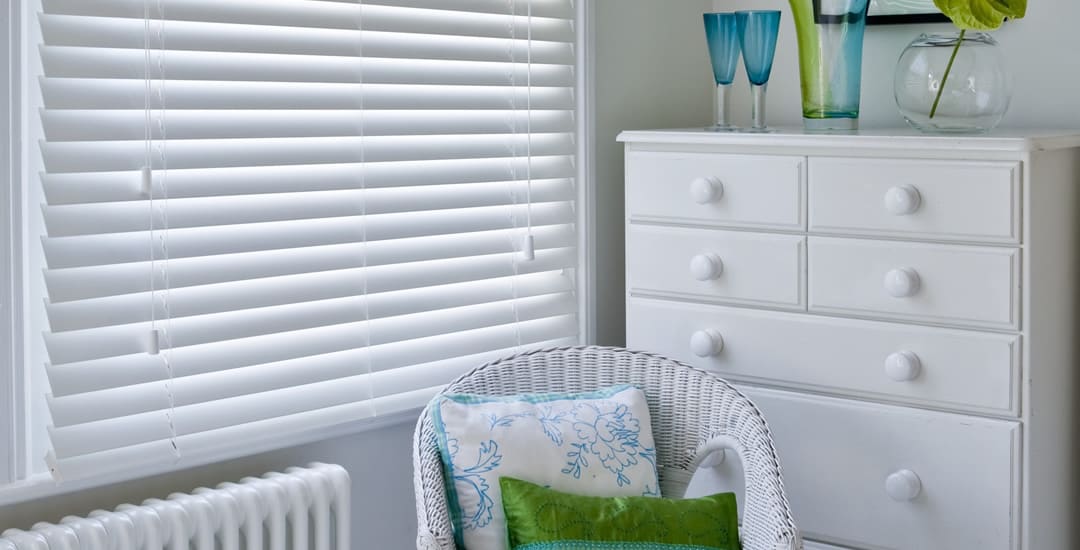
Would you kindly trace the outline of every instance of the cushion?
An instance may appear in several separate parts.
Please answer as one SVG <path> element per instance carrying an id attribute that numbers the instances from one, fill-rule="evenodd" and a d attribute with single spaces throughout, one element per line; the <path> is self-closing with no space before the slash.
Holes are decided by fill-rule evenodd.
<path id="1" fill-rule="evenodd" d="M 740 549 L 736 500 L 734 493 L 723 493 L 692 499 L 676 500 L 663 498 L 623 497 L 608 498 L 576 495 L 557 491 L 514 478 L 502 477 L 500 483 L 508 531 L 508 547 L 512 550 L 597 550 L 606 549 L 641 550 L 736 550 Z"/>
<path id="2" fill-rule="evenodd" d="M 502 397 L 462 394 L 442 394 L 432 404 L 433 417 L 444 467 L 450 511 L 458 547 L 470 550 L 505 550 L 505 525 L 498 481 L 500 476 L 517 477 L 557 489 L 598 496 L 659 496 L 654 444 L 646 399 L 642 391 L 632 386 L 623 385 L 588 393 L 572 394 L 530 394 Z"/>

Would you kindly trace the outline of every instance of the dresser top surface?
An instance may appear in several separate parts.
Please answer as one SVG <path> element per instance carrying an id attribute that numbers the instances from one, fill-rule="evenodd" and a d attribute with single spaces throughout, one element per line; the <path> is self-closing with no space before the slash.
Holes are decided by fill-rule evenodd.
<path id="1" fill-rule="evenodd" d="M 899 147 L 915 149 L 946 149 L 980 151 L 1011 151 L 1018 152 L 1041 151 L 1080 147 L 1080 130 L 1048 129 L 998 129 L 986 135 L 924 134 L 907 128 L 867 129 L 855 132 L 809 133 L 800 128 L 780 127 L 769 133 L 716 132 L 701 128 L 642 130 L 625 131 L 619 134 L 618 141 L 628 143 L 659 143 L 740 146 L 836 147 L 862 149 L 894 148 Z"/>

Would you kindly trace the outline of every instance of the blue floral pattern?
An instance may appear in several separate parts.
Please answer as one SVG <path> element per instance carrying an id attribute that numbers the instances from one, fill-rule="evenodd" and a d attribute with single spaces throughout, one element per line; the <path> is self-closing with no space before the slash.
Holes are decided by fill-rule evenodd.
<path id="1" fill-rule="evenodd" d="M 453 474 L 455 484 L 461 483 L 472 488 L 478 496 L 477 504 L 463 515 L 463 524 L 466 529 L 474 529 L 488 525 L 492 518 L 492 510 L 494 503 L 489 495 L 490 485 L 483 475 L 497 468 L 502 460 L 502 456 L 498 454 L 498 445 L 493 439 L 485 443 L 481 443 L 475 464 Z M 460 449 L 456 439 L 448 440 L 451 459 L 455 457 Z"/>
<path id="2" fill-rule="evenodd" d="M 573 408 L 575 421 L 573 425 L 580 440 L 586 443 L 592 455 L 598 457 L 604 468 L 616 476 L 618 487 L 629 485 L 630 479 L 623 473 L 627 468 L 637 464 L 640 427 L 638 420 L 634 418 L 626 405 L 608 401 L 580 404 Z"/>
<path id="3" fill-rule="evenodd" d="M 531 395 L 503 398 L 463 395 L 443 396 L 435 409 L 441 451 L 448 474 L 448 488 L 459 547 L 500 547 L 504 526 L 498 480 L 502 476 L 521 477 L 560 490 L 600 496 L 659 495 L 655 452 L 644 394 L 631 386 L 621 386 L 589 394 L 569 395 Z"/>

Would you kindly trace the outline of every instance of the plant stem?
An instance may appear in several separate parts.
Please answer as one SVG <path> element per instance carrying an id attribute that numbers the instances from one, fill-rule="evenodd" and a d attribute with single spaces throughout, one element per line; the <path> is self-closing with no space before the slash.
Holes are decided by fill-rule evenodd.
<path id="1" fill-rule="evenodd" d="M 966 29 L 961 29 L 959 36 L 944 73 L 931 110 L 929 115 L 929 119 L 933 119 L 939 106 L 940 101 L 953 65 L 966 34 Z"/>

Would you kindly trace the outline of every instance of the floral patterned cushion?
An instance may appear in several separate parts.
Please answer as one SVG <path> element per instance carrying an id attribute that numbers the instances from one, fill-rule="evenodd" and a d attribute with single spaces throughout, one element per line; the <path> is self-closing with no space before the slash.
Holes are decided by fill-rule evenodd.
<path id="1" fill-rule="evenodd" d="M 444 394 L 436 398 L 433 410 L 458 548 L 469 550 L 506 550 L 506 524 L 501 502 L 499 478 L 505 476 L 519 478 L 556 490 L 591 496 L 659 496 L 654 446 L 647 404 L 643 392 L 633 386 L 623 385 L 583 394 L 528 394 L 506 397 L 497 397 L 462 394 Z"/>

